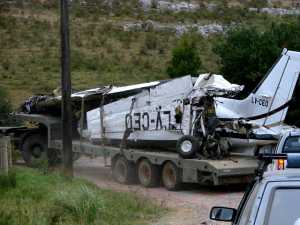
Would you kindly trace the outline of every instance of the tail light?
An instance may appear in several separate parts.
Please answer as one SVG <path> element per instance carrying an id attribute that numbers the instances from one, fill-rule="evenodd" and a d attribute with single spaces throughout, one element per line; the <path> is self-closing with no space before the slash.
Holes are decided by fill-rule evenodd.
<path id="1" fill-rule="evenodd" d="M 277 162 L 277 170 L 284 170 L 285 168 L 285 160 L 283 159 L 278 159 Z"/>

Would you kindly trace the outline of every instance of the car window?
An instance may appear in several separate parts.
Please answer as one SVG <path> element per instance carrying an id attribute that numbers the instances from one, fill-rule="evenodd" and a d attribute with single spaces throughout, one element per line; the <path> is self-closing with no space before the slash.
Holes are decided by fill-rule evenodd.
<path id="1" fill-rule="evenodd" d="M 283 153 L 300 153 L 300 136 L 291 136 L 287 138 L 284 145 L 283 149 Z"/>
<path id="2" fill-rule="evenodd" d="M 253 187 L 251 192 L 248 194 L 246 202 L 245 202 L 243 207 L 241 208 L 241 212 L 239 216 L 239 219 L 238 224 L 240 225 L 244 225 L 248 224 L 248 223 L 254 203 L 255 200 L 259 189 L 259 185 L 257 182 Z"/>
<path id="3" fill-rule="evenodd" d="M 300 212 L 299 208 L 300 198 L 300 186 L 299 189 L 292 188 L 276 189 L 274 192 L 274 196 L 272 202 L 270 206 L 269 215 L 267 221 L 268 222 L 264 224 L 271 225 L 294 225 L 297 220 L 300 220 Z"/>

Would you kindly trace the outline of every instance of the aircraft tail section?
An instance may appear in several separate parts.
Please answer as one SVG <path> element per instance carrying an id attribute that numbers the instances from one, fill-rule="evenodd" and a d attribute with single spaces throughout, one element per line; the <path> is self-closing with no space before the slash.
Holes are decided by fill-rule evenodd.
<path id="1" fill-rule="evenodd" d="M 289 104 L 298 81 L 300 70 L 300 53 L 298 52 L 284 50 L 279 58 L 264 78 L 248 97 L 244 100 L 224 99 L 219 99 L 221 103 L 217 103 L 217 113 L 220 118 L 224 117 L 237 119 L 242 118 L 252 121 L 257 124 L 263 126 L 271 126 L 279 124 L 283 122 L 286 116 Z"/>

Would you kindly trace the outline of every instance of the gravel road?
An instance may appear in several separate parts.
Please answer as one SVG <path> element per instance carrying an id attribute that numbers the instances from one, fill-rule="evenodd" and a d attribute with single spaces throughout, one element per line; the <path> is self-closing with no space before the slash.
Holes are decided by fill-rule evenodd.
<path id="1" fill-rule="evenodd" d="M 208 218 L 209 211 L 212 206 L 220 206 L 237 207 L 238 204 L 243 194 L 243 187 L 206 188 L 195 185 L 190 185 L 184 188 L 184 190 L 177 192 L 171 192 L 166 190 L 162 187 L 154 188 L 145 188 L 138 185 L 122 185 L 115 182 L 112 178 L 110 168 L 104 166 L 103 158 L 95 158 L 93 159 L 85 157 L 81 157 L 74 165 L 75 176 L 83 178 L 95 183 L 98 187 L 124 192 L 132 192 L 144 197 L 151 199 L 161 205 L 171 209 L 169 213 L 156 221 L 152 221 L 150 225 L 210 225 L 223 224 L 210 221 Z"/>

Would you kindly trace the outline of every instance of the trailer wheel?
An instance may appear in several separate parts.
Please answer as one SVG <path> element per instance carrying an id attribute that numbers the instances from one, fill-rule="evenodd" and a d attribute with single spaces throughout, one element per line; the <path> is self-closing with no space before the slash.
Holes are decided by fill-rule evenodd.
<path id="1" fill-rule="evenodd" d="M 180 155 L 182 158 L 186 158 L 186 159 L 190 158 L 194 158 L 196 153 L 199 148 L 199 141 L 197 138 L 187 135 L 186 135 L 182 137 L 177 141 L 177 145 L 176 147 L 177 151 Z"/>
<path id="2" fill-rule="evenodd" d="M 50 167 L 52 166 L 56 166 L 61 164 L 62 162 L 62 157 L 61 150 L 55 149 L 48 149 L 48 154 L 47 159 L 48 157 L 48 163 Z"/>
<path id="3" fill-rule="evenodd" d="M 33 160 L 38 160 L 47 159 L 47 143 L 45 138 L 43 135 L 35 133 L 36 134 L 31 134 L 24 140 L 22 145 L 21 148 L 21 154 L 23 158 L 27 165 L 32 165 Z"/>
<path id="4" fill-rule="evenodd" d="M 119 156 L 114 160 L 112 168 L 113 178 L 118 182 L 122 184 L 133 184 L 136 178 L 136 172 L 135 165 L 127 160 L 124 156 Z"/>
<path id="5" fill-rule="evenodd" d="M 162 172 L 162 182 L 164 186 L 167 190 L 174 191 L 179 190 L 181 186 L 182 182 L 181 173 L 179 168 L 173 163 L 169 161 L 164 164 Z"/>
<path id="6" fill-rule="evenodd" d="M 139 180 L 142 186 L 147 187 L 154 187 L 158 185 L 159 183 L 159 168 L 158 166 L 153 164 L 147 159 L 143 159 L 138 163 L 138 167 L 137 171 Z"/>

